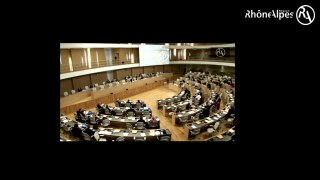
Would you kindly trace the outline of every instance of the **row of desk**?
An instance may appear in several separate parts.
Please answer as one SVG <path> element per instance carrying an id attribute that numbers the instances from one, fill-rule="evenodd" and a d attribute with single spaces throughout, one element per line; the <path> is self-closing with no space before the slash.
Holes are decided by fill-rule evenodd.
<path id="1" fill-rule="evenodd" d="M 99 133 L 100 137 L 107 139 L 108 141 L 112 141 L 112 140 L 116 141 L 117 138 L 122 137 L 124 138 L 124 141 L 135 141 L 135 138 L 145 138 L 145 141 L 159 141 L 159 139 L 163 136 L 168 136 L 170 141 L 171 139 L 171 132 L 167 129 L 160 129 L 148 130 L 150 129 L 142 130 L 129 130 L 131 131 L 126 130 L 110 129 L 111 130 L 105 129 L 107 130 L 100 130 Z"/>
<path id="2" fill-rule="evenodd" d="M 127 123 L 131 124 L 134 127 L 137 122 L 140 118 L 132 117 L 121 117 L 115 116 L 101 115 L 104 117 L 102 118 L 110 121 L 110 126 L 118 127 L 127 128 Z M 158 118 L 157 117 L 156 122 L 152 122 L 151 119 L 152 118 L 146 118 L 146 128 L 151 129 L 156 129 L 160 128 L 160 119 Z"/>
<path id="3" fill-rule="evenodd" d="M 138 130 L 134 130 L 109 128 L 99 127 L 100 128 L 96 130 L 101 138 L 107 139 L 109 141 L 116 141 L 117 138 L 122 137 L 124 138 L 124 141 L 135 141 L 135 138 L 145 138 L 145 141 L 159 141 L 162 136 L 168 136 L 170 142 L 171 138 L 171 132 L 167 129 L 161 129 L 157 128 L 153 129 Z M 79 123 L 71 120 L 65 117 L 66 116 L 61 116 L 60 119 L 60 127 L 66 131 L 70 132 L 76 122 L 78 124 L 80 129 L 84 130 L 85 129 L 87 125 L 83 123 Z M 117 121 L 122 123 L 127 121 L 129 124 L 131 120 L 132 119 L 126 119 L 122 122 L 122 119 L 117 119 L 117 118 L 110 120 L 108 117 L 107 119 L 115 123 L 117 122 Z M 91 129 L 95 131 L 95 130 L 91 128 Z"/>
<path id="4" fill-rule="evenodd" d="M 60 98 L 60 112 L 66 114 L 72 113 L 81 108 L 88 109 L 94 107 L 98 104 L 104 103 L 105 104 L 113 102 L 118 99 L 124 99 L 131 96 L 150 90 L 163 85 L 167 80 L 163 77 L 152 77 L 154 78 L 149 78 L 118 86 L 100 90 L 95 92 L 91 91 L 80 92 L 66 97 Z M 77 103 L 80 99 L 88 99 L 89 96 L 91 99 L 83 102 Z"/>
<path id="5" fill-rule="evenodd" d="M 234 100 L 232 96 L 227 90 L 229 90 L 231 86 L 227 84 L 223 84 L 223 88 L 219 88 L 213 83 L 212 82 L 211 86 L 214 91 L 212 90 L 210 91 L 205 85 L 201 84 L 197 85 L 202 88 L 203 92 L 204 92 L 203 95 L 206 95 L 205 99 L 209 98 L 212 93 L 213 95 L 215 90 L 218 93 L 222 93 L 221 100 L 225 106 L 224 105 L 224 110 L 223 110 L 218 113 L 214 114 L 214 115 L 201 120 L 197 120 L 193 122 L 184 124 L 184 133 L 187 139 L 188 138 L 189 138 L 191 133 L 190 132 L 196 129 L 200 129 L 200 132 L 206 131 L 209 126 L 214 124 L 218 121 L 222 119 L 228 112 L 230 106 L 234 104 Z M 192 117 L 201 112 L 201 104 L 198 108 L 187 111 L 177 113 L 177 114 L 173 113 L 172 118 L 172 125 L 176 125 L 179 118 L 185 118 L 189 121 Z M 197 83 L 189 80 L 189 78 L 182 77 L 179 79 L 177 79 L 177 83 L 183 80 L 189 83 L 191 83 L 191 85 L 185 84 L 184 86 L 189 89 L 189 90 L 193 95 L 195 92 L 195 88 L 191 88 Z M 169 106 L 164 106 L 163 108 L 163 112 L 166 117 L 174 109 Z M 177 92 L 179 92 L 180 87 L 177 86 L 170 83 L 169 85 L 170 89 L 174 90 Z"/>
<path id="6" fill-rule="evenodd" d="M 211 116 L 201 120 L 199 120 L 195 122 L 185 124 L 184 129 L 184 134 L 185 134 L 187 138 L 189 138 L 191 133 L 189 132 L 196 129 L 200 129 L 200 132 L 206 131 L 207 129 L 210 125 L 214 125 L 216 122 L 220 122 L 221 124 L 221 119 L 223 119 L 228 112 L 231 107 L 234 103 L 234 99 L 232 95 L 227 91 L 225 92 L 228 94 L 228 98 L 229 102 L 225 105 L 224 109 L 222 110 L 218 113 L 216 113 Z"/>

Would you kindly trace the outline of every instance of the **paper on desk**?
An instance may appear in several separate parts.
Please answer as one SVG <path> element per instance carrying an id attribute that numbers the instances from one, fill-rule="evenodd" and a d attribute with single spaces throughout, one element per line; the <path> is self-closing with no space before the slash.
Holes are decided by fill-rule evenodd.
<path id="1" fill-rule="evenodd" d="M 190 126 L 193 128 L 198 128 L 194 125 Z"/>
<path id="2" fill-rule="evenodd" d="M 139 134 L 142 136 L 146 136 L 146 134 L 144 133 Z"/>
<path id="3" fill-rule="evenodd" d="M 99 134 L 108 135 L 112 134 L 112 132 L 108 131 L 99 131 Z"/>
<path id="4" fill-rule="evenodd" d="M 114 132 L 120 132 L 120 130 L 119 129 L 115 129 L 115 130 L 112 131 Z"/>
<path id="5" fill-rule="evenodd" d="M 107 115 L 102 115 L 102 117 L 107 117 Z"/>
<path id="6" fill-rule="evenodd" d="M 182 117 L 182 115 L 180 114 L 178 114 L 178 117 Z"/>
<path id="7" fill-rule="evenodd" d="M 128 133 L 123 133 L 123 136 L 128 136 Z"/>
<path id="8" fill-rule="evenodd" d="M 133 135 L 135 133 L 137 133 L 137 130 L 132 130 Z"/>
<path id="9" fill-rule="evenodd" d="M 123 122 L 126 120 L 124 119 L 119 120 L 122 122 Z"/>
<path id="10" fill-rule="evenodd" d="M 155 133 L 155 130 L 150 130 L 150 133 Z"/>
<path id="11" fill-rule="evenodd" d="M 160 135 L 160 133 L 161 132 L 157 131 L 156 130 L 155 135 Z"/>
<path id="12" fill-rule="evenodd" d="M 150 132 L 149 135 L 154 136 L 156 134 L 154 132 Z"/>
<path id="13" fill-rule="evenodd" d="M 108 120 L 112 120 L 112 118 L 108 118 Z"/>

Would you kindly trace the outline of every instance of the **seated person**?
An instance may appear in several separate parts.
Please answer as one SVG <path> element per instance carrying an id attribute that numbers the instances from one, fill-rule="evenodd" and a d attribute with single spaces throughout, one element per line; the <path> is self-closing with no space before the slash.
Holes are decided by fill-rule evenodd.
<path id="1" fill-rule="evenodd" d="M 200 101 L 201 97 L 201 95 L 199 93 L 195 98 L 199 101 Z M 199 104 L 200 104 L 200 103 L 199 102 Z"/>
<path id="2" fill-rule="evenodd" d="M 106 106 L 104 108 L 106 112 L 111 112 L 111 110 L 108 105 L 104 105 Z"/>
<path id="3" fill-rule="evenodd" d="M 75 123 L 74 126 L 71 131 L 73 135 L 73 136 L 81 138 L 82 136 L 82 131 L 79 127 L 77 123 Z"/>
<path id="4" fill-rule="evenodd" d="M 159 117 L 151 117 L 151 120 L 150 118 L 149 123 L 158 123 L 157 118 Z"/>
<path id="5" fill-rule="evenodd" d="M 186 108 L 188 111 L 191 107 L 190 103 L 189 102 L 186 106 Z"/>
<path id="6" fill-rule="evenodd" d="M 143 118 L 143 116 L 140 116 L 140 119 L 136 122 L 144 122 L 142 123 L 146 124 L 146 122 Z"/>
<path id="7" fill-rule="evenodd" d="M 131 111 L 134 113 L 136 113 L 136 110 L 131 107 L 129 107 L 131 108 L 126 111 L 127 113 Z"/>
<path id="8" fill-rule="evenodd" d="M 87 125 L 87 128 L 83 131 L 86 133 L 91 137 L 94 135 L 94 131 L 90 129 L 90 125 Z"/>

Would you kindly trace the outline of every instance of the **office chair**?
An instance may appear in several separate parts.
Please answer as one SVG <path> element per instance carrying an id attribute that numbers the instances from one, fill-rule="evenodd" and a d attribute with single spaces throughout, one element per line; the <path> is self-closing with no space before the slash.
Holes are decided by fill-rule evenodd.
<path id="1" fill-rule="evenodd" d="M 142 122 L 137 122 L 135 125 L 135 129 L 139 130 L 143 130 L 146 129 L 145 126 L 146 125 Z"/>
<path id="2" fill-rule="evenodd" d="M 135 116 L 134 112 L 130 111 L 127 113 L 128 118 L 129 117 L 134 117 Z"/>
<path id="3" fill-rule="evenodd" d="M 134 141 L 136 142 L 140 142 L 138 141 L 143 142 L 147 141 L 146 140 L 146 137 L 145 136 L 143 137 L 138 137 L 134 136 Z"/>
<path id="4" fill-rule="evenodd" d="M 158 136 L 159 141 L 166 142 L 170 142 L 170 138 L 171 140 L 170 136 L 162 136 L 159 138 Z"/>
<path id="5" fill-rule="evenodd" d="M 142 104 L 141 106 L 141 103 L 136 103 L 136 108 L 141 108 Z"/>
<path id="6" fill-rule="evenodd" d="M 198 106 L 200 102 L 199 100 L 195 100 L 193 103 L 193 105 Z"/>
<path id="7" fill-rule="evenodd" d="M 82 137 L 84 141 L 91 141 L 92 139 L 91 138 L 87 133 L 83 132 L 82 133 Z"/>
<path id="8" fill-rule="evenodd" d="M 120 103 L 117 101 L 115 102 L 114 102 L 116 107 L 120 107 Z"/>
<path id="9" fill-rule="evenodd" d="M 114 115 L 119 116 L 123 116 L 123 112 L 119 110 L 115 110 L 115 112 L 116 114 Z"/>
<path id="10" fill-rule="evenodd" d="M 178 123 L 177 124 L 181 126 L 183 126 L 186 122 L 188 120 L 188 116 L 184 116 L 179 118 L 178 119 Z"/>
<path id="11" fill-rule="evenodd" d="M 147 118 L 147 119 L 151 117 L 150 112 L 148 111 L 142 111 L 142 116 Z"/>
<path id="12" fill-rule="evenodd" d="M 148 124 L 148 128 L 159 128 L 160 126 L 160 122 L 159 121 L 153 122 L 149 121 Z"/>
<path id="13" fill-rule="evenodd" d="M 200 134 L 200 128 L 195 128 L 197 129 L 194 129 L 190 131 L 190 135 L 189 138 L 193 139 L 191 138 L 195 138 L 196 135 Z"/>
<path id="14" fill-rule="evenodd" d="M 199 113 L 197 113 L 197 114 L 191 117 L 192 121 L 200 120 L 199 119 Z"/>
<path id="15" fill-rule="evenodd" d="M 130 103 L 126 103 L 125 106 L 126 107 L 131 107 L 131 104 Z"/>
<path id="16" fill-rule="evenodd" d="M 128 131 L 129 129 L 129 131 L 133 129 L 133 127 L 131 123 L 126 123 L 126 127 Z"/>

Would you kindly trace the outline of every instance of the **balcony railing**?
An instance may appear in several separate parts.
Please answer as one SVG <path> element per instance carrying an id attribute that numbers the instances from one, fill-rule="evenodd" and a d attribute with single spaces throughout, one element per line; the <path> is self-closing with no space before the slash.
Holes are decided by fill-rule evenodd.
<path id="1" fill-rule="evenodd" d="M 136 60 L 132 63 L 131 60 L 121 59 L 117 59 L 119 60 L 113 60 L 111 64 L 108 60 L 100 60 L 99 62 L 93 61 L 91 63 L 91 68 L 89 68 L 89 65 L 84 63 L 74 63 L 72 64 L 72 68 L 73 70 L 70 69 L 70 65 L 68 64 L 60 65 L 60 74 L 65 73 L 77 71 L 80 71 L 90 69 L 103 67 L 107 67 L 111 66 L 120 65 L 129 64 L 139 63 L 139 60 L 135 59 Z"/>
<path id="2" fill-rule="evenodd" d="M 96 61 L 92 61 L 91 64 L 91 68 L 89 68 L 89 65 L 81 64 L 83 63 L 72 64 L 73 70 L 73 71 L 70 70 L 70 68 L 69 64 L 60 65 L 60 72 L 61 74 L 65 73 L 79 71 L 96 68 L 114 66 L 119 65 L 130 64 L 139 63 L 139 60 L 135 59 L 134 63 L 125 59 L 116 59 L 118 60 L 113 60 L 112 63 L 105 61 L 107 60 L 100 61 L 98 64 Z M 204 58 L 198 57 L 187 57 L 187 60 L 175 58 L 170 60 L 171 61 L 199 61 L 216 62 L 220 62 L 235 63 L 235 57 L 202 57 Z"/>

